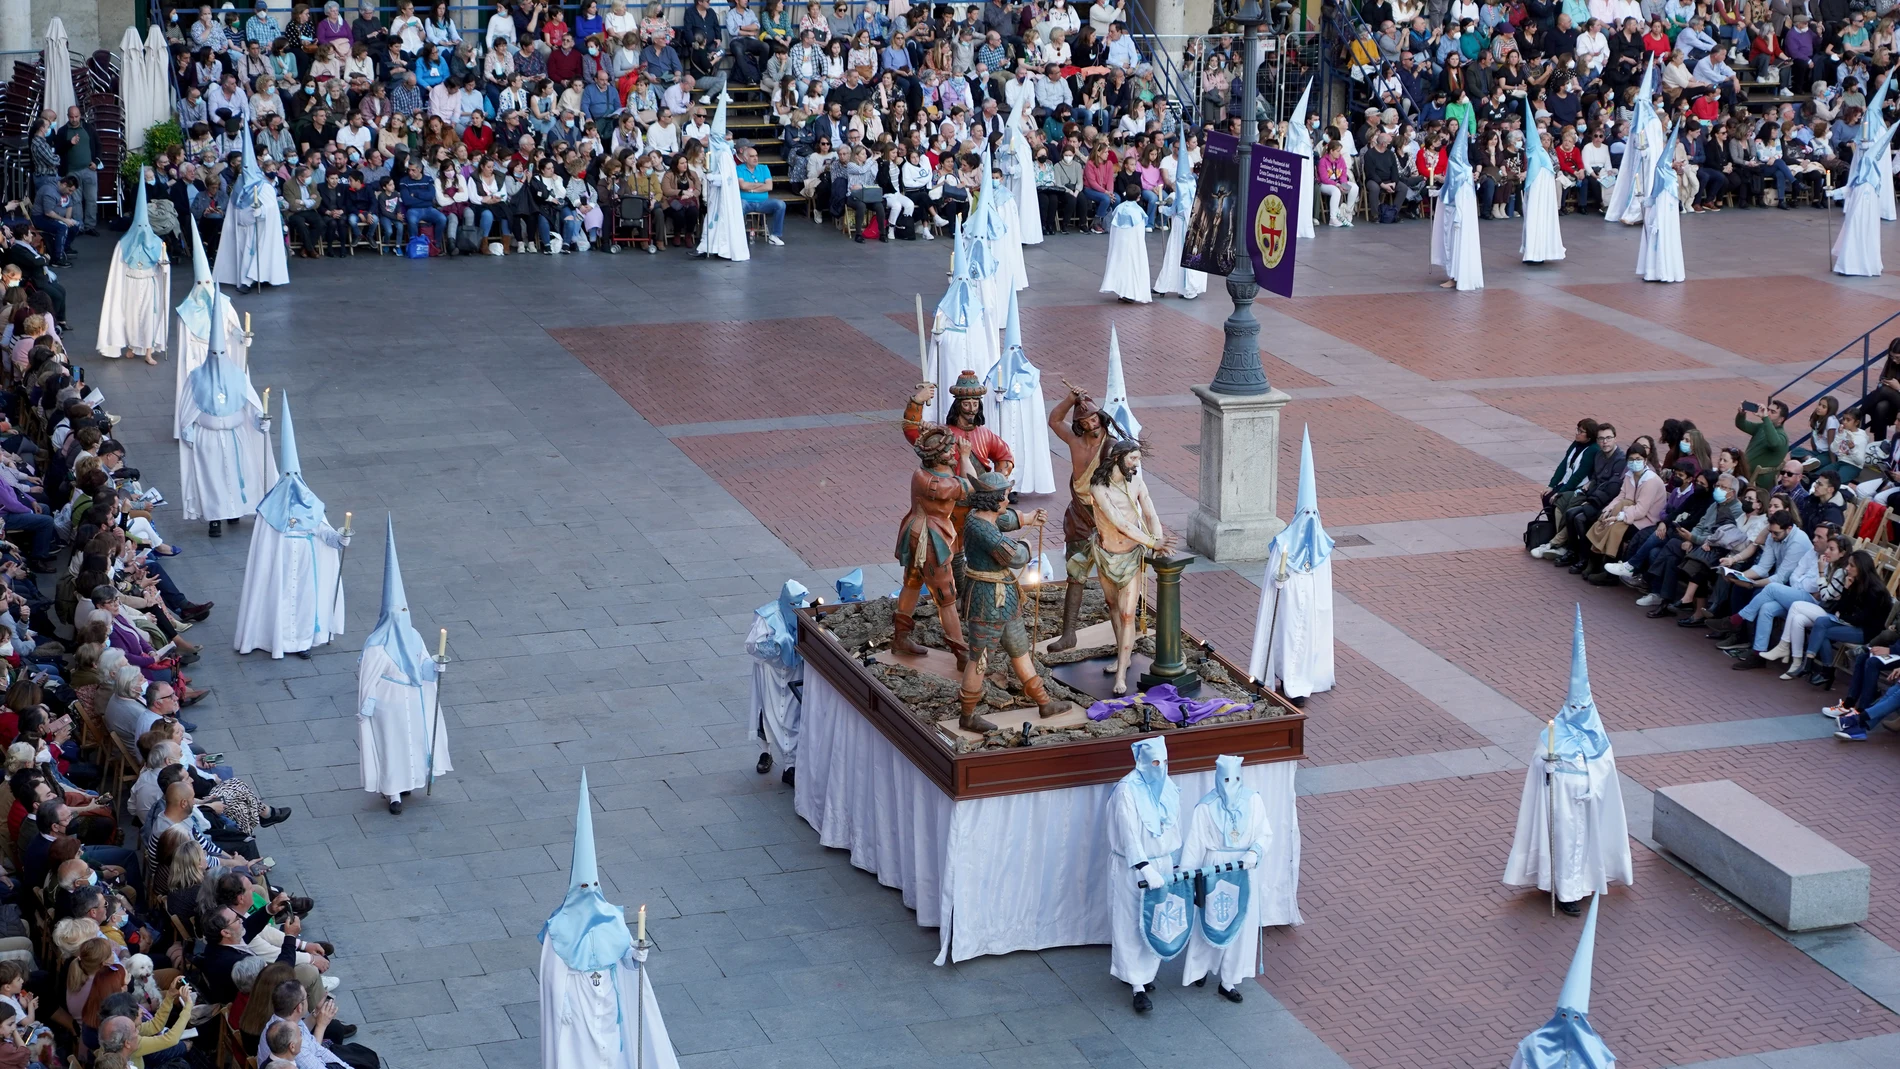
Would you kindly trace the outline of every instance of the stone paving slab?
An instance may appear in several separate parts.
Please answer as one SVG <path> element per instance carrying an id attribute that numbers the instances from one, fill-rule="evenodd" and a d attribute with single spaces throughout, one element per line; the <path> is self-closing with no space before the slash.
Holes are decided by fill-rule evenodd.
<path id="1" fill-rule="evenodd" d="M 395 510 L 418 627 L 449 626 L 456 664 L 444 691 L 458 769 L 395 821 L 356 786 L 351 708 L 356 646 L 375 617 L 379 552 L 367 538 L 349 560 L 350 633 L 311 662 L 238 659 L 223 650 L 248 539 L 240 532 L 215 542 L 162 514 L 186 555 L 167 563 L 192 595 L 218 599 L 199 672 L 217 693 L 195 711 L 202 735 L 297 816 L 264 837 L 286 880 L 321 899 L 312 932 L 338 941 L 344 1017 L 402 1069 L 534 1064 L 536 930 L 563 893 L 579 766 L 590 774 L 604 883 L 614 901 L 651 910 L 659 998 L 690 1065 L 1304 1065 L 1425 1064 L 1448 1048 L 1380 1007 L 1347 1020 L 1299 989 L 1250 990 L 1244 1007 L 1165 984 L 1153 1018 L 1133 1018 L 1099 948 L 1075 948 L 934 968 L 935 933 L 790 814 L 789 791 L 751 772 L 739 636 L 787 575 L 818 589 L 855 564 L 872 584 L 892 585 L 888 539 L 899 509 L 866 490 L 886 477 L 826 454 L 797 461 L 808 473 L 834 463 L 851 478 L 774 496 L 752 458 L 808 449 L 802 434 L 847 431 L 900 405 L 913 358 L 912 293 L 941 293 L 946 248 L 851 245 L 811 229 L 741 265 L 631 256 L 303 263 L 290 290 L 235 299 L 257 318 L 256 379 L 294 397 L 307 477 L 336 514 L 354 509 L 360 528 Z M 1351 550 L 1340 559 L 1344 691 L 1316 702 L 1324 765 L 1301 773 L 1310 863 L 1368 868 L 1449 837 L 1498 850 L 1497 813 L 1434 803 L 1401 812 L 1379 804 L 1399 792 L 1477 791 L 1490 807 L 1513 805 L 1521 775 L 1505 766 L 1552 696 L 1517 677 L 1557 680 L 1529 615 L 1575 597 L 1494 562 L 1435 586 L 1444 538 L 1498 545 L 1497 523 L 1528 500 L 1476 507 L 1458 491 L 1367 521 L 1400 552 L 1385 583 L 1348 592 Z M 1572 390 L 1577 410 L 1598 411 L 1597 386 L 1648 382 L 1658 396 L 1787 354 L 1736 353 L 1720 367 L 1618 356 L 1555 363 L 1484 306 L 1569 310 L 1539 288 L 1627 281 L 1632 232 L 1572 225 L 1561 271 L 1516 265 L 1510 226 L 1485 228 L 1497 296 L 1431 293 L 1419 225 L 1331 232 L 1302 253 L 1302 295 L 1425 293 L 1426 322 L 1458 324 L 1460 345 L 1503 357 L 1436 381 L 1342 335 L 1389 299 L 1356 297 L 1342 314 L 1309 326 L 1268 296 L 1258 306 L 1269 373 L 1305 403 L 1345 402 L 1339 424 L 1316 431 L 1321 457 L 1400 465 L 1434 442 L 1400 483 L 1427 495 L 1475 463 L 1539 486 L 1564 438 L 1537 416 L 1463 390 Z M 1074 238 L 1031 249 L 1025 325 L 1047 385 L 1067 369 L 1098 390 L 1108 322 L 1118 322 L 1143 419 L 1195 412 L 1184 387 L 1211 374 L 1225 298 L 1119 307 L 1095 293 L 1104 243 Z M 1478 961 L 1517 961 L 1524 977 L 1460 1051 L 1470 1064 L 1501 1064 L 1518 1035 L 1546 1019 L 1571 937 L 1443 921 L 1408 931 L 1407 951 L 1450 967 L 1482 936 Z M 87 359 L 142 467 L 169 471 L 170 371 Z M 1752 301 L 1751 264 L 1718 253 L 1743 228 L 1821 247 L 1822 219 L 1726 215 L 1685 225 L 1693 273 L 1728 278 Z M 1777 986 L 1785 1006 L 1854 1006 L 1857 995 L 1788 945 L 1762 953 L 1743 939 L 1713 964 Z M 1684 681 L 1711 685 L 1723 712 L 1660 727 L 1769 722 L 1792 711 L 1734 702 L 1719 679 L 1639 644 L 1599 655 L 1680 698 Z M 1340 989 L 1369 975 L 1338 965 L 1418 903 L 1407 900 L 1329 934 L 1312 925 L 1275 937 L 1331 954 L 1324 977 Z M 664 427 L 702 427 L 754 489 L 724 483 L 639 411 L 670 404 Z M 76 338 L 88 338 L 103 268 L 93 240 L 70 271 Z M 1641 1065 L 1693 982 L 1682 981 L 1633 1014 Z M 1643 888 L 1693 919 L 1661 928 L 1658 945 L 1701 935 L 1701 901 L 1644 872 Z M 602 339 L 631 404 L 547 331 Z M 1207 594 L 1212 612 L 1244 628 L 1258 596 L 1247 577 Z M 1677 1064 L 1742 1053 L 1713 1030 L 1678 1030 Z M 1816 285 L 1892 301 L 1894 280 L 1828 281 L 1819 256 L 1774 271 L 1814 271 Z M 1773 1037 L 1814 1057 L 1881 1047 L 1808 1046 L 1823 1009 Z M 1453 898 L 1494 885 L 1490 860 L 1430 888 Z M 850 358 L 795 348 L 815 320 Z M 1196 486 L 1155 488 L 1169 516 L 1184 515 Z M 1623 339 L 1569 318 L 1599 356 Z M 1447 614 L 1464 626 L 1472 657 L 1444 642 Z M 758 361 L 734 364 L 717 339 L 741 339 Z M 776 525 L 831 510 L 830 523 L 785 533 Z M 1200 435 L 1193 420 L 1171 439 L 1182 460 Z M 1622 1012 L 1598 1022 L 1625 1054 Z M 1496 622 L 1468 623 L 1477 600 L 1500 609 Z M 1331 525 L 1351 519 L 1321 483 Z M 1808 947 L 1842 966 L 1855 948 Z M 813 278 L 850 278 L 814 300 Z M 1410 327 L 1438 351 L 1454 336 Z M 1606 709 L 1637 706 L 1616 685 Z M 360 345 L 340 323 L 373 325 Z"/>

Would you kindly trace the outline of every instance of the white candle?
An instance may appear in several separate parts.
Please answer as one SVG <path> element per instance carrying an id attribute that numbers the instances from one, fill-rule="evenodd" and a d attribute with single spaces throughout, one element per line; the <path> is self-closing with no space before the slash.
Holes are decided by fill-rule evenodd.
<path id="1" fill-rule="evenodd" d="M 446 644 L 447 632 L 445 627 L 439 631 L 438 655 L 438 659 L 444 659 L 446 655 Z"/>
<path id="2" fill-rule="evenodd" d="M 643 945 L 646 941 L 646 907 L 643 903 L 639 908 L 637 918 L 637 942 Z"/>
<path id="3" fill-rule="evenodd" d="M 244 325 L 244 330 L 247 335 L 252 332 L 252 325 L 251 314 L 247 311 L 245 314 Z"/>

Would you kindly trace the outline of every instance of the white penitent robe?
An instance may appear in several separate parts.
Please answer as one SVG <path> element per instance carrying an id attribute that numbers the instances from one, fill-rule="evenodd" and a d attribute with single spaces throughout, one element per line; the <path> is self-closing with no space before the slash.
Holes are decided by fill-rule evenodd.
<path id="1" fill-rule="evenodd" d="M 1107 807 L 1107 831 L 1109 848 L 1106 874 L 1111 914 L 1111 975 L 1133 986 L 1153 983 L 1162 960 L 1147 941 L 1141 921 L 1142 889 L 1137 885 L 1143 876 L 1132 867 L 1144 859 L 1154 863 L 1144 872 L 1163 880 L 1175 869 L 1174 856 L 1181 846 L 1182 834 L 1178 823 L 1164 827 L 1160 836 L 1150 835 L 1142 822 L 1132 793 L 1136 788 L 1123 781 L 1112 790 Z"/>
<path id="2" fill-rule="evenodd" d="M 1301 241 L 1317 237 L 1314 221 L 1313 202 L 1315 194 L 1315 166 L 1311 148 L 1301 155 L 1301 183 L 1297 216 L 1297 236 Z"/>
<path id="3" fill-rule="evenodd" d="M 1646 281 L 1678 283 L 1685 281 L 1686 275 L 1680 234 L 1679 199 L 1671 188 L 1650 198 L 1644 209 L 1643 231 L 1636 270 Z"/>
<path id="4" fill-rule="evenodd" d="M 1881 200 L 1877 185 L 1849 185 L 1845 197 L 1842 224 L 1832 249 L 1834 272 L 1842 275 L 1876 277 L 1883 273 L 1884 265 L 1880 244 L 1880 213 L 1885 202 Z"/>
<path id="5" fill-rule="evenodd" d="M 117 359 L 127 348 L 139 353 L 165 351 L 170 294 L 170 264 L 165 259 L 149 267 L 130 267 L 115 246 L 101 310 L 96 347 L 103 356 Z"/>
<path id="6" fill-rule="evenodd" d="M 267 649 L 273 658 L 323 645 L 344 631 L 345 597 L 339 581 L 340 541 L 336 531 L 326 521 L 317 533 L 285 534 L 261 519 L 254 524 L 235 626 L 234 647 L 240 655 L 255 649 Z"/>
<path id="7" fill-rule="evenodd" d="M 1148 304 L 1151 300 L 1151 279 L 1145 236 L 1145 214 L 1139 206 L 1124 202 L 1112 213 L 1108 229 L 1109 239 L 1105 269 L 1099 291 L 1114 294 L 1123 300 Z"/>
<path id="8" fill-rule="evenodd" d="M 707 173 L 707 215 L 696 252 L 737 262 L 748 261 L 750 256 L 743 215 L 743 202 L 731 148 L 715 145 L 710 157 Z"/>
<path id="9" fill-rule="evenodd" d="M 755 614 L 752 625 L 745 639 L 746 650 L 751 657 L 751 705 L 747 720 L 747 738 L 762 741 L 783 767 L 794 767 L 801 720 L 801 703 L 789 684 L 802 678 L 802 668 L 788 669 L 777 656 L 775 645 L 771 657 L 761 656 L 758 644 L 774 639 L 773 623 L 767 617 Z"/>
<path id="10" fill-rule="evenodd" d="M 1281 566 L 1282 548 L 1277 541 L 1270 546 L 1266 577 L 1273 590 L 1262 601 L 1257 617 L 1250 674 L 1290 697 L 1304 697 L 1331 689 L 1335 681 L 1333 638 L 1334 605 L 1330 558 L 1307 573 L 1289 570 L 1283 582 L 1277 578 Z"/>
<path id="11" fill-rule="evenodd" d="M 1520 247 L 1521 259 L 1529 264 L 1564 260 L 1566 251 L 1562 239 L 1560 223 L 1560 196 L 1554 173 L 1547 168 L 1540 168 L 1525 190 Z"/>
<path id="12" fill-rule="evenodd" d="M 258 397 L 246 382 L 247 403 L 228 415 L 212 415 L 199 408 L 189 390 L 181 397 L 176 432 L 180 440 L 181 466 L 180 489 L 184 519 L 190 520 L 236 520 L 252 515 L 268 490 L 277 483 L 278 473 L 268 435 L 259 426 L 262 410 Z"/>
<path id="13" fill-rule="evenodd" d="M 419 686 L 408 685 L 407 675 L 383 646 L 365 648 L 359 667 L 357 719 L 363 789 L 386 798 L 425 788 L 430 774 L 429 757 L 433 733 L 434 773 L 437 777 L 452 770 L 445 721 L 436 703 L 436 681 L 425 681 Z"/>
<path id="14" fill-rule="evenodd" d="M 657 1004 L 651 982 L 640 983 L 639 971 L 644 952 L 635 947 L 613 967 L 586 974 L 570 968 L 555 951 L 552 941 L 543 941 L 539 969 L 541 1066 L 549 1069 L 677 1069 L 678 1061 Z"/>
<path id="15" fill-rule="evenodd" d="M 999 221 L 998 236 L 991 241 L 999 272 L 996 301 L 991 307 L 1006 308 L 1010 291 L 1024 289 L 1029 285 L 1017 221 L 1017 211 L 1013 198 L 1006 201 L 1002 195 L 993 193 L 997 196 L 996 217 Z"/>
<path id="16" fill-rule="evenodd" d="M 986 420 L 1009 447 L 1016 464 L 1012 477 L 1016 491 L 1026 494 L 1053 494 L 1057 486 L 1051 454 L 1044 396 L 1038 380 L 1037 385 L 1027 388 L 1020 399 L 999 398 L 993 389 L 984 399 Z"/>
<path id="17" fill-rule="evenodd" d="M 1881 221 L 1896 221 L 1896 200 L 1893 165 L 1895 154 L 1889 151 L 1883 165 L 1877 169 L 1880 183 L 1879 198 L 1876 203 Z"/>
<path id="18" fill-rule="evenodd" d="M 266 182 L 254 208 L 239 206 L 226 213 L 213 273 L 214 278 L 221 285 L 246 286 L 261 283 L 276 286 L 288 285 L 287 253 L 283 225 L 275 192 Z"/>
<path id="19" fill-rule="evenodd" d="M 1183 870 L 1243 861 L 1247 867 L 1240 875 L 1250 884 L 1249 902 L 1242 928 L 1227 947 L 1218 947 L 1207 941 L 1197 917 L 1186 949 L 1183 973 L 1184 986 L 1213 972 L 1223 987 L 1231 988 L 1256 974 L 1259 932 L 1266 925 L 1262 917 L 1263 892 L 1257 881 L 1258 866 L 1262 863 L 1273 834 L 1266 815 L 1265 802 L 1257 792 L 1248 793 L 1246 818 L 1235 843 L 1229 841 L 1213 812 L 1218 802 L 1197 804 L 1187 822 L 1180 863 Z"/>
<path id="20" fill-rule="evenodd" d="M 1182 265 L 1182 258 L 1193 198 L 1192 185 L 1184 180 L 1180 188 L 1190 191 L 1184 196 L 1180 191 L 1176 193 L 1174 213 L 1159 274 L 1153 286 L 1154 292 L 1164 294 L 1178 294 L 1185 299 L 1193 299 L 1206 291 L 1208 278 L 1205 272 L 1185 269 Z"/>
<path id="21" fill-rule="evenodd" d="M 1612 749 L 1598 759 L 1561 758 L 1554 764 L 1551 793 L 1546 791 L 1544 758 L 1541 753 L 1531 756 L 1522 793 L 1516 829 L 1502 882 L 1512 886 L 1534 886 L 1547 892 L 1552 886 L 1552 828 L 1555 836 L 1555 873 L 1557 898 L 1567 902 L 1606 892 L 1610 881 L 1633 885 L 1633 865 L 1622 795 Z"/>
<path id="22" fill-rule="evenodd" d="M 1477 203 L 1471 182 L 1463 182 L 1450 198 L 1441 197 L 1433 219 L 1431 261 L 1432 265 L 1443 267 L 1460 292 L 1484 288 Z"/>
<path id="23" fill-rule="evenodd" d="M 1016 156 L 1014 173 L 1010 179 L 1010 189 L 1016 214 L 1016 233 L 1018 246 L 1041 244 L 1044 238 L 1040 207 L 1034 180 L 1034 166 L 1033 151 L 1025 137 L 1016 134 L 1011 145 Z"/>

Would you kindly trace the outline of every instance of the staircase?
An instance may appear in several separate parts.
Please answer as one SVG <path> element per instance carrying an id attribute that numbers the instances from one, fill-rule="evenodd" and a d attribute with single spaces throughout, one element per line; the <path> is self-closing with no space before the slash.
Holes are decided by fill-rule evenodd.
<path id="1" fill-rule="evenodd" d="M 775 180 L 772 198 L 787 202 L 788 215 L 793 207 L 804 204 L 807 200 L 786 182 L 789 170 L 788 147 L 781 136 L 781 128 L 771 112 L 769 93 L 757 85 L 744 85 L 729 82 L 725 90 L 730 98 L 727 104 L 727 132 L 733 140 L 745 139 L 758 150 L 760 164 L 765 165 Z"/>

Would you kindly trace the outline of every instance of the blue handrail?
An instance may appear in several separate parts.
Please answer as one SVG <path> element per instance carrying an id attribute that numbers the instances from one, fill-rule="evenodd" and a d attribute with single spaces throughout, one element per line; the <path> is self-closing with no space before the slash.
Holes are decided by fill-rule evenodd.
<path id="1" fill-rule="evenodd" d="M 1858 345 L 1861 350 L 1861 360 L 1858 366 L 1840 377 L 1792 409 L 1787 416 L 1791 419 L 1858 375 L 1861 380 L 1861 398 L 1868 393 L 1868 371 L 1874 361 L 1887 359 L 1887 350 L 1883 347 L 1876 356 L 1871 344 L 1871 336 L 1900 318 L 1900 312 L 1895 312 L 1858 337 L 1812 365 L 1802 373 L 1770 395 L 1771 400 L 1794 388 L 1811 375 Z M 1791 444 L 1798 446 L 1812 439 L 1810 434 Z"/>
<path id="2" fill-rule="evenodd" d="M 1127 28 L 1138 42 L 1145 37 L 1155 42 L 1156 46 L 1146 49 L 1148 60 L 1160 74 L 1160 82 L 1167 88 L 1169 97 L 1177 106 L 1182 122 L 1189 122 L 1192 115 L 1197 115 L 1199 102 L 1196 95 L 1190 87 L 1184 74 L 1174 63 L 1166 48 L 1160 45 L 1160 35 L 1156 32 L 1145 11 L 1140 7 L 1131 5 L 1124 16 Z"/>

